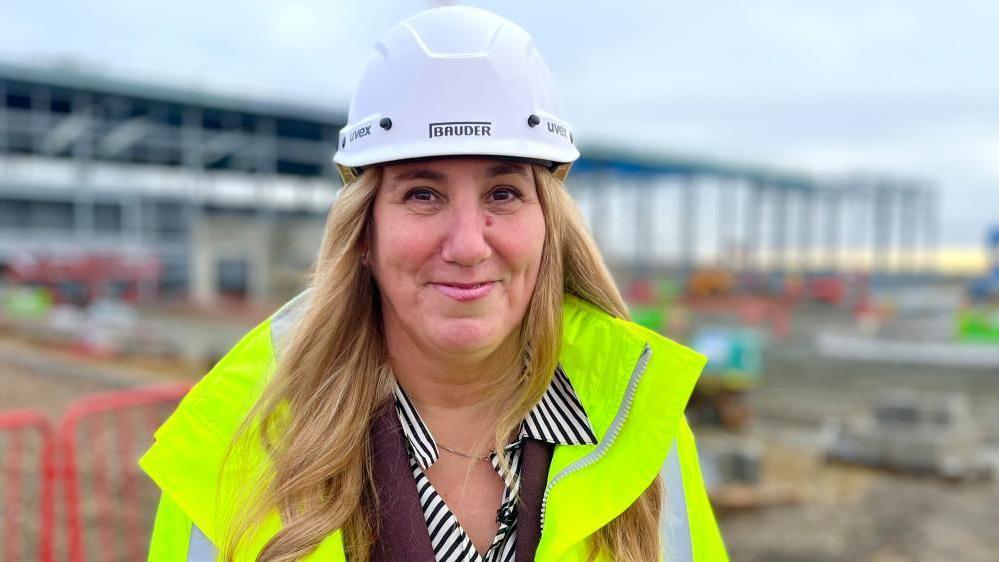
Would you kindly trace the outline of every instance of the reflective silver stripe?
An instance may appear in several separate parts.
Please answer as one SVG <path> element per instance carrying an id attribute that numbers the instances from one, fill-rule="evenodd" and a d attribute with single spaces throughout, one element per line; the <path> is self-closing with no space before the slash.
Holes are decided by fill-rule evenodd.
<path id="1" fill-rule="evenodd" d="M 294 326 L 303 315 L 307 305 L 308 295 L 311 289 L 305 289 L 286 303 L 272 316 L 270 329 L 272 347 L 277 354 L 283 346 L 283 342 Z"/>
<path id="2" fill-rule="evenodd" d="M 665 507 L 662 525 L 662 534 L 664 545 L 665 561 L 670 562 L 689 562 L 693 560 L 689 521 L 683 485 L 681 465 L 679 459 L 677 444 L 675 440 L 662 471 L 665 489 Z"/>
<path id="3" fill-rule="evenodd" d="M 217 554 L 217 549 L 200 530 L 196 525 L 192 524 L 187 562 L 215 562 Z"/>

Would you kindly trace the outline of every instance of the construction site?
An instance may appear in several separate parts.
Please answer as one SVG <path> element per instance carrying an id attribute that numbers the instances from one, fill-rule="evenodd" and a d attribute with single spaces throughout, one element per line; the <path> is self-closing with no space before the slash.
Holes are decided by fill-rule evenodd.
<path id="1" fill-rule="evenodd" d="M 584 142 L 567 183 L 638 323 L 702 352 L 709 360 L 688 407 L 708 490 L 733 562 L 850 561 L 878 562 L 993 561 L 999 547 L 999 289 L 999 228 L 981 234 L 985 268 L 971 276 L 939 268 L 940 198 L 934 179 L 872 174 L 825 175 L 618 147 L 612 150 Z M 11 561 L 144 560 L 159 492 L 135 466 L 157 427 L 189 388 L 248 330 L 305 287 L 328 211 L 341 186 L 330 158 L 346 116 L 318 108 L 151 85 L 68 69 L 0 64 L 0 506 L 0 560 Z"/>

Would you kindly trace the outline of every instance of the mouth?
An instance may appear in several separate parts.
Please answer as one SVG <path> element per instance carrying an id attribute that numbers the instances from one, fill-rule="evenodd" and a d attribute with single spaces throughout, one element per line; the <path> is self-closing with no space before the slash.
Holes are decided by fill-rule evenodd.
<path id="1" fill-rule="evenodd" d="M 461 302 L 467 302 L 477 300 L 483 298 L 489 294 L 497 283 L 496 281 L 484 281 L 486 282 L 468 283 L 439 283 L 433 282 L 429 284 L 444 295 L 454 300 Z"/>

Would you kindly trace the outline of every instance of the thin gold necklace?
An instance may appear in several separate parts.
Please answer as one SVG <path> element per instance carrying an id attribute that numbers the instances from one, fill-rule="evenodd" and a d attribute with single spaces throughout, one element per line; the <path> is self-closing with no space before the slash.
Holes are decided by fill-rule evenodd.
<path id="1" fill-rule="evenodd" d="M 461 452 L 448 447 L 442 444 L 438 443 L 439 447 L 448 452 L 461 457 L 483 461 L 491 461 L 490 456 L 492 452 L 486 455 L 482 456 L 477 456 Z"/>

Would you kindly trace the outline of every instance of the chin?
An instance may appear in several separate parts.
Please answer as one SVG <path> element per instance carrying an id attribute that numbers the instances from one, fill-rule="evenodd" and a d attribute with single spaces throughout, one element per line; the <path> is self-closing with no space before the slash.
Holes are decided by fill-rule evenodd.
<path id="1" fill-rule="evenodd" d="M 490 352 L 500 345 L 503 338 L 498 336 L 498 327 L 481 319 L 464 319 L 458 320 L 452 319 L 443 322 L 443 325 L 437 326 L 433 330 L 435 344 L 441 348 L 453 353 L 472 354 L 479 352 Z"/>

